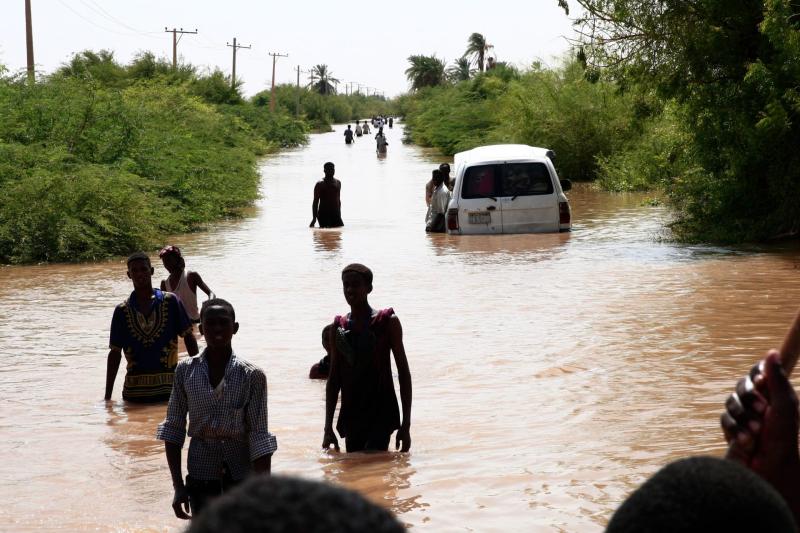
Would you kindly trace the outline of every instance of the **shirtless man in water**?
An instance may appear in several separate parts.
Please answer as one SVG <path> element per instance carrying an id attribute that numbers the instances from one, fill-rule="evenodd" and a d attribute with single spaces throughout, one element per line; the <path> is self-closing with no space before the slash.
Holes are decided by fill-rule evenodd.
<path id="1" fill-rule="evenodd" d="M 312 220 L 309 227 L 314 227 L 318 220 L 320 228 L 327 228 L 340 227 L 344 225 L 341 218 L 341 203 L 340 199 L 341 183 L 339 180 L 334 178 L 335 168 L 333 162 L 328 162 L 323 165 L 325 177 L 315 184 L 312 206 Z"/>

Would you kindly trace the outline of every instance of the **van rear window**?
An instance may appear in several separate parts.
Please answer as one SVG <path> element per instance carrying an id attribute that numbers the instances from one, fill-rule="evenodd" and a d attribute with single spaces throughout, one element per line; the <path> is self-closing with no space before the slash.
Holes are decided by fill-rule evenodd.
<path id="1" fill-rule="evenodd" d="M 491 197 L 545 195 L 554 193 L 552 181 L 545 163 L 526 162 L 528 163 L 511 163 L 473 166 L 466 169 L 461 197 L 467 199 Z"/>

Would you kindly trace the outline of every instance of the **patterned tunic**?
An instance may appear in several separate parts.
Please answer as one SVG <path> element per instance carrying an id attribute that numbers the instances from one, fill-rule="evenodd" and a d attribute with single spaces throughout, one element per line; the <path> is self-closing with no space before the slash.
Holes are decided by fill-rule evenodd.
<path id="1" fill-rule="evenodd" d="M 191 322 L 180 300 L 173 294 L 154 289 L 150 305 L 150 313 L 146 316 L 138 310 L 134 293 L 115 308 L 112 320 L 110 338 L 110 347 L 123 350 L 127 362 L 126 373 L 122 394 L 124 400 L 136 402 L 152 402 L 168 400 L 172 389 L 174 371 L 178 361 L 178 336 L 183 336 L 191 330 Z"/>

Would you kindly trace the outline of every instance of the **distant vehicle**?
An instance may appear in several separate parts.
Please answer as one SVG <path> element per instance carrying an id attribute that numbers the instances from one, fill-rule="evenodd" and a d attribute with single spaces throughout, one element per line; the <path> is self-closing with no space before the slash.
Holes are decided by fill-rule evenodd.
<path id="1" fill-rule="evenodd" d="M 552 161 L 556 155 L 549 149 L 513 144 L 503 144 L 479 147 L 468 151 L 457 153 L 454 159 L 455 183 L 447 214 L 447 229 L 449 234 L 535 233 L 567 231 L 571 230 L 571 211 L 565 192 L 571 189 L 571 181 L 559 179 Z"/>

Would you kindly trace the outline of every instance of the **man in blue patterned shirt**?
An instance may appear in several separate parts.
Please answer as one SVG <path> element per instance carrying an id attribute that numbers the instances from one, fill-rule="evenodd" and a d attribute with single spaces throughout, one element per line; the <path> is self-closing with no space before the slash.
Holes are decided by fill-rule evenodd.
<path id="1" fill-rule="evenodd" d="M 197 342 L 193 334 L 191 322 L 180 300 L 174 294 L 153 288 L 152 281 L 154 270 L 147 255 L 141 251 L 131 255 L 127 261 L 127 276 L 132 281 L 134 290 L 129 297 L 115 308 L 112 320 L 110 336 L 110 349 L 107 360 L 105 399 L 110 401 L 123 351 L 127 362 L 122 395 L 124 400 L 132 402 L 161 402 L 169 399 L 172 388 L 174 370 L 178 362 L 178 336 L 183 338 L 189 355 L 198 354 Z"/>
<path id="2" fill-rule="evenodd" d="M 276 438 L 268 431 L 268 418 L 266 376 L 260 368 L 236 356 L 231 347 L 232 337 L 238 330 L 234 309 L 227 301 L 215 298 L 205 301 L 201 310 L 200 331 L 206 339 L 207 347 L 199 356 L 186 359 L 178 364 L 165 420 L 159 426 L 155 437 L 165 441 L 165 451 L 175 491 L 172 507 L 177 518 L 188 519 L 189 506 L 193 517 L 201 512 L 209 500 L 229 490 L 253 471 L 257 473 L 270 473 L 271 457 L 277 448 Z M 187 461 L 188 474 L 184 485 L 181 463 L 181 451 L 186 435 L 187 413 L 189 418 L 188 434 L 191 438 Z"/>

